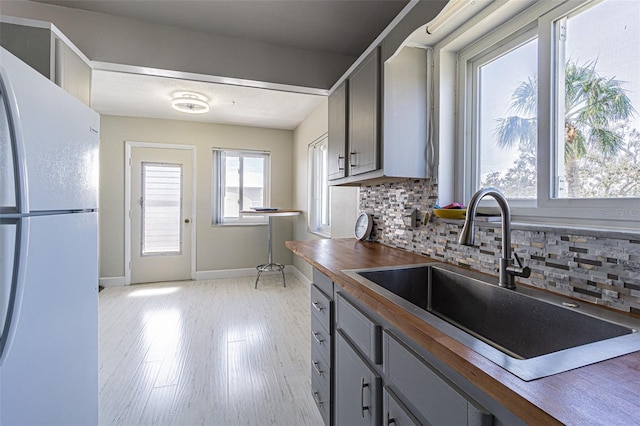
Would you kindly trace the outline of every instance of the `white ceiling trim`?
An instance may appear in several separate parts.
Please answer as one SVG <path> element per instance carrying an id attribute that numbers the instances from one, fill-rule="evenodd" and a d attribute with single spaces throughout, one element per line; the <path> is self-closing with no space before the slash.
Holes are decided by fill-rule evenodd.
<path id="1" fill-rule="evenodd" d="M 137 66 L 97 61 L 91 61 L 91 65 L 94 70 L 108 71 L 149 76 L 162 77 L 186 80 L 253 88 L 273 90 L 277 91 L 312 95 L 325 96 L 329 95 L 329 90 L 324 89 L 274 83 L 260 81 L 210 75 L 178 71 Z"/>

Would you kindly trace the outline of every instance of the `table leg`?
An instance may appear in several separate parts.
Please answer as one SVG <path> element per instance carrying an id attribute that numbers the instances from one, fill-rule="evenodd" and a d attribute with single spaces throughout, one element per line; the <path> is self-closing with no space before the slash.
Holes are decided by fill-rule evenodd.
<path id="1" fill-rule="evenodd" d="M 284 271 L 284 265 L 278 264 L 273 262 L 272 243 L 272 216 L 268 216 L 268 264 L 259 265 L 256 269 L 258 270 L 254 288 L 257 289 L 258 282 L 262 272 L 269 272 L 280 271 L 282 275 L 283 281 L 283 286 L 286 287 L 286 283 Z"/>

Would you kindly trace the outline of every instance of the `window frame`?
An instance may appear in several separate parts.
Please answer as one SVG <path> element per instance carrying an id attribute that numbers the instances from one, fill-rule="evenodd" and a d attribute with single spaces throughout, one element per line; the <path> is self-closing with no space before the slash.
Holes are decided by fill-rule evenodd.
<path id="1" fill-rule="evenodd" d="M 308 145 L 308 210 L 307 231 L 325 237 L 330 237 L 331 229 L 331 202 L 330 187 L 328 181 L 328 171 L 327 167 L 328 153 L 328 134 L 326 133 Z M 324 167 L 318 171 L 317 162 L 318 148 L 324 157 Z M 326 210 L 327 223 L 323 223 L 321 209 L 326 200 Z M 318 179 L 322 180 L 323 186 L 321 194 L 317 194 L 318 184 Z M 324 152 L 320 149 L 324 146 Z M 319 172 L 322 176 L 318 176 Z"/>
<path id="2" fill-rule="evenodd" d="M 225 186 L 225 167 L 222 160 L 225 154 L 237 155 L 240 159 L 239 170 L 239 199 L 242 199 L 242 194 L 244 189 L 243 180 L 243 169 L 244 165 L 243 160 L 246 157 L 260 157 L 265 159 L 265 168 L 263 171 L 264 198 L 265 202 L 263 207 L 270 207 L 271 203 L 271 152 L 269 151 L 232 148 L 221 148 L 213 147 L 212 152 L 212 226 L 255 225 L 264 225 L 268 224 L 268 217 L 259 215 L 242 215 L 241 213 L 237 219 L 224 217 L 224 191 L 220 190 Z"/>
<path id="3" fill-rule="evenodd" d="M 479 185 L 478 167 L 480 161 L 473 149 L 475 142 L 471 132 L 475 132 L 474 104 L 477 100 L 471 91 L 474 83 L 471 68 L 471 61 L 503 48 L 529 31 L 536 31 L 538 39 L 538 118 L 537 167 L 537 199 L 532 201 L 510 200 L 514 220 L 535 223 L 564 223 L 593 227 L 636 229 L 640 220 L 640 198 L 554 198 L 556 163 L 555 153 L 558 140 L 563 137 L 557 124 L 560 114 L 556 68 L 560 52 L 556 43 L 557 36 L 556 23 L 575 13 L 599 2 L 598 0 L 569 0 L 559 4 L 536 4 L 513 18 L 495 26 L 477 41 L 469 43 L 457 50 L 456 132 L 458 136 L 455 174 L 454 178 L 456 199 L 469 200 Z M 494 200 L 486 199 L 481 204 L 486 207 L 496 207 Z"/>

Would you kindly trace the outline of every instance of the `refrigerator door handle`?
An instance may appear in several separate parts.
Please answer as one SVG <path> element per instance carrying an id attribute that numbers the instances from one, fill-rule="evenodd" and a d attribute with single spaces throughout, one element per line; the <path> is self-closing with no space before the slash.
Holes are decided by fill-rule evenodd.
<path id="1" fill-rule="evenodd" d="M 15 246 L 13 262 L 13 270 L 10 283 L 0 283 L 0 285 L 9 285 L 9 298 L 0 343 L 0 366 L 8 355 L 16 330 L 22 303 L 22 296 L 24 289 L 29 238 L 30 218 L 24 218 L 16 221 Z M 15 198 L 17 213 L 24 214 L 29 212 L 28 182 L 26 166 L 25 149 L 20 122 L 20 113 L 18 103 L 6 69 L 0 65 L 0 87 L 8 124 L 12 148 L 16 191 Z"/>
<path id="2" fill-rule="evenodd" d="M 18 103 L 6 69 L 0 65 L 0 89 L 4 96 L 5 107 L 12 145 L 14 160 L 14 168 L 16 192 L 15 196 L 16 202 L 17 213 L 29 213 L 28 180 L 26 162 L 26 153 L 20 120 L 20 112 Z"/>
<path id="3" fill-rule="evenodd" d="M 13 260 L 13 272 L 11 277 L 9 297 L 9 302 L 6 311 L 6 315 L 0 341 L 0 366 L 4 363 L 10 352 L 12 342 L 15 335 L 19 320 L 23 294 L 25 285 L 25 279 L 27 264 L 27 258 L 29 242 L 30 224 L 30 217 L 17 220 L 16 226 L 14 259 Z"/>

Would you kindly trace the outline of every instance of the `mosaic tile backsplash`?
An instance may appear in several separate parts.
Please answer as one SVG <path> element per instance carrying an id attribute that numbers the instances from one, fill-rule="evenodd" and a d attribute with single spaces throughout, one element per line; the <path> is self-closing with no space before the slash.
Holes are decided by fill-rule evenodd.
<path id="1" fill-rule="evenodd" d="M 606 234 L 564 230 L 550 231 L 515 225 L 512 231 L 512 248 L 532 270 L 530 278 L 517 278 L 518 282 L 522 282 L 565 295 L 606 306 L 622 311 L 640 314 L 640 238 L 609 238 Z M 451 263 L 465 266 L 497 276 L 502 247 L 500 223 L 481 223 L 476 229 L 476 247 L 461 246 L 457 242 L 463 221 L 446 221 L 432 218 L 426 225 L 420 222 L 426 212 L 430 212 L 437 200 L 437 187 L 428 180 L 410 180 L 360 187 L 360 209 L 374 215 L 373 239 L 383 244 L 400 248 Z M 403 220 L 405 210 L 418 209 L 418 224 L 415 228 L 407 227 Z"/>

